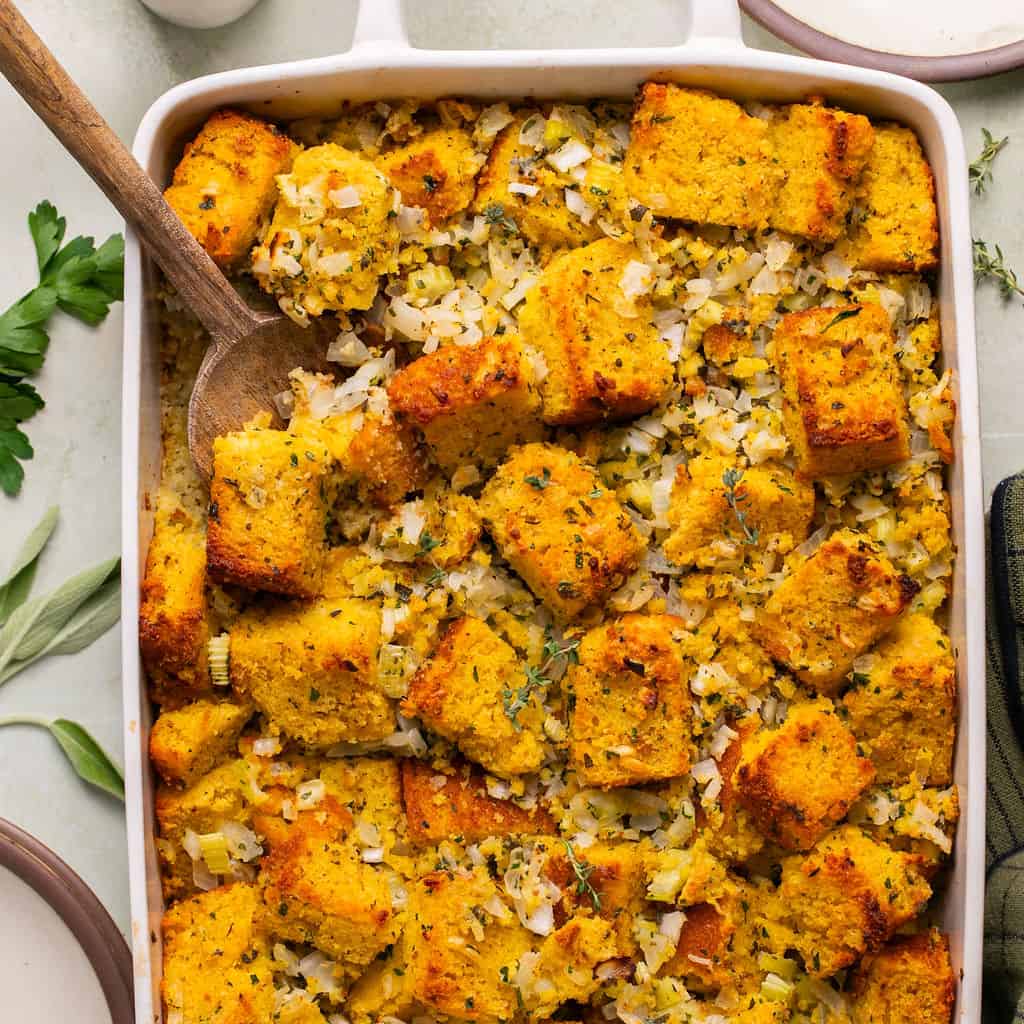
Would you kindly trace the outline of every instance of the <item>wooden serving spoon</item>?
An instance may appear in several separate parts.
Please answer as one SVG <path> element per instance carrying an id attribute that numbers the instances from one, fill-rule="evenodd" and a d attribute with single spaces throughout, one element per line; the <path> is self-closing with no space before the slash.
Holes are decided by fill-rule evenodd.
<path id="1" fill-rule="evenodd" d="M 208 479 L 212 473 L 212 442 L 217 436 L 236 429 L 261 410 L 274 413 L 273 397 L 288 387 L 288 373 L 297 366 L 316 371 L 325 369 L 326 326 L 303 328 L 283 315 L 254 310 L 243 300 L 163 198 L 161 192 L 9 0 L 0 0 L 0 71 L 117 208 L 182 298 L 213 338 L 199 370 L 190 403 L 188 419 L 189 449 L 199 470 Z"/>

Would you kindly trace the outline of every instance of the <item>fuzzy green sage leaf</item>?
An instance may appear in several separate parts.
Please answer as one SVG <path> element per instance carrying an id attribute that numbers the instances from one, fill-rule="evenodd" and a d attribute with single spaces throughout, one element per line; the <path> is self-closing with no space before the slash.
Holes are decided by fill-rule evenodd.
<path id="1" fill-rule="evenodd" d="M 60 509 L 56 506 L 51 506 L 46 512 L 42 519 L 25 540 L 16 555 L 8 576 L 0 585 L 0 626 L 4 623 L 16 609 L 27 600 L 34 580 L 39 556 L 49 540 L 56 526 Z"/>

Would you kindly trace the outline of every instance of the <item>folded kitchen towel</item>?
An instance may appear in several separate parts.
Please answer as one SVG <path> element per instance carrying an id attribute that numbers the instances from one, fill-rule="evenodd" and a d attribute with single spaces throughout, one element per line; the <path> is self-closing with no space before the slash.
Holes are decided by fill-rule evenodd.
<path id="1" fill-rule="evenodd" d="M 987 797 L 986 852 L 987 872 L 985 926 L 983 1017 L 986 1024 L 1024 1022 L 1024 673 L 1024 472 L 1004 480 L 995 491 L 991 507 L 987 635 Z"/>

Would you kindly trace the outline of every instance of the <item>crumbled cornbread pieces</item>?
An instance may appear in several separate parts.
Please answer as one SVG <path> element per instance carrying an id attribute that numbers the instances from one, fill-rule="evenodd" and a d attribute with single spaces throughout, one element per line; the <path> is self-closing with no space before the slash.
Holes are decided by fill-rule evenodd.
<path id="1" fill-rule="evenodd" d="M 179 782 L 190 785 L 235 750 L 238 738 L 251 713 L 251 709 L 228 701 L 199 700 L 175 710 L 166 710 L 158 717 L 151 730 L 149 750 L 151 758 L 162 778 L 169 783 Z"/>
<path id="2" fill-rule="evenodd" d="M 556 831 L 553 819 L 539 804 L 528 810 L 509 800 L 492 797 L 488 794 L 485 782 L 480 773 L 458 768 L 453 772 L 440 772 L 420 761 L 406 759 L 402 764 L 402 792 L 407 820 L 407 828 L 410 841 L 420 847 L 459 837 L 467 844 L 492 836 L 508 836 L 549 833 Z"/>
<path id="3" fill-rule="evenodd" d="M 939 236 L 933 174 L 913 130 L 893 123 L 875 124 L 875 141 L 857 189 L 848 239 L 838 246 L 839 253 L 856 268 L 881 272 L 922 271 L 934 269 L 938 264 Z"/>
<path id="4" fill-rule="evenodd" d="M 865 953 L 879 949 L 900 926 L 920 914 L 932 893 L 929 884 L 919 875 L 915 856 L 897 852 L 868 838 L 859 828 L 847 825 L 829 834 L 806 856 L 792 855 L 783 862 L 780 895 L 794 923 L 794 944 L 803 959 L 805 971 L 816 977 L 827 977 L 852 964 Z"/>
<path id="5" fill-rule="evenodd" d="M 468 615 L 450 625 L 429 661 L 414 675 L 402 706 L 405 714 L 421 718 L 428 728 L 457 744 L 464 754 L 494 774 L 509 777 L 536 771 L 543 761 L 542 725 L 544 716 L 539 694 L 531 687 L 525 669 L 516 652 L 482 620 Z"/>
<path id="6" fill-rule="evenodd" d="M 633 115 L 630 142 L 625 159 L 626 193 L 651 209 L 656 216 L 676 218 L 701 224 L 726 225 L 754 230 L 768 226 L 781 176 L 767 123 L 745 113 L 737 103 L 705 91 L 649 81 L 641 87 Z"/>
<path id="7" fill-rule="evenodd" d="M 685 907 L 685 917 L 673 955 L 659 970 L 659 976 L 684 978 L 688 988 L 703 992 L 717 991 L 727 983 L 731 975 L 729 960 L 729 941 L 736 929 L 729 916 L 710 903 L 699 903 Z"/>
<path id="8" fill-rule="evenodd" d="M 907 411 L 889 316 L 880 305 L 866 304 L 811 309 L 784 316 L 774 332 L 772 357 L 782 380 L 784 403 L 783 420 L 797 459 L 799 474 L 810 479 L 884 467 L 910 457 Z"/>
<path id="9" fill-rule="evenodd" d="M 394 216 L 394 194 L 385 177 L 366 158 L 332 143 L 305 150 L 295 159 L 291 172 L 278 178 L 280 195 L 263 242 L 253 250 L 252 272 L 264 290 L 276 295 L 283 310 L 300 322 L 329 310 L 365 310 L 371 306 L 377 294 L 380 276 L 394 269 L 399 235 Z"/>
<path id="10" fill-rule="evenodd" d="M 841 687 L 856 658 L 893 627 L 919 588 L 910 578 L 900 574 L 865 534 L 845 529 L 834 533 L 813 555 L 779 585 L 756 618 L 755 633 L 762 645 L 775 659 L 789 667 L 801 681 L 822 693 L 831 693 Z"/>
<path id="11" fill-rule="evenodd" d="M 484 868 L 475 868 L 469 873 L 437 871 L 419 878 L 410 890 L 406 934 L 406 983 L 416 1001 L 442 1015 L 488 1024 L 512 1020 L 517 1013 L 517 989 L 514 983 L 520 959 L 530 949 L 531 935 L 504 903 L 501 892 Z"/>
<path id="12" fill-rule="evenodd" d="M 577 424 L 636 416 L 656 406 L 671 385 L 673 377 L 668 350 L 651 321 L 652 274 L 633 244 L 609 238 L 558 255 L 545 267 L 536 286 L 528 293 L 518 321 L 524 341 L 542 354 L 548 371 L 540 384 L 544 421 L 554 424 Z"/>
<path id="13" fill-rule="evenodd" d="M 866 956 L 853 973 L 851 984 L 851 1011 L 853 1024 L 950 1024 L 955 998 L 955 979 L 951 963 L 948 938 L 935 929 L 895 940 L 877 953 Z"/>
<path id="14" fill-rule="evenodd" d="M 193 140 L 187 144 L 165 195 L 166 200 L 188 229 L 222 268 L 228 268 L 246 258 L 273 206 L 277 194 L 275 176 L 288 172 L 300 148 L 273 125 L 247 114 L 228 109 L 213 113 Z"/>
<path id="15" fill-rule="evenodd" d="M 745 743 L 735 776 L 739 799 L 752 815 L 761 831 L 774 842 L 790 850 L 807 850 L 845 817 L 850 807 L 875 776 L 872 763 L 858 753 L 856 739 L 833 711 L 829 700 L 793 705 L 784 723 L 776 729 L 762 728 Z"/>
<path id="16" fill-rule="evenodd" d="M 398 920 L 393 904 L 389 870 L 363 862 L 356 844 L 340 834 L 330 814 L 322 825 L 316 810 L 300 812 L 295 822 L 286 827 L 280 841 L 273 841 L 269 855 L 262 860 L 260 877 L 269 929 L 276 938 L 312 944 L 338 963 L 350 979 L 355 976 L 397 936 Z"/>
<path id="17" fill-rule="evenodd" d="M 768 463 L 747 467 L 740 466 L 734 460 L 715 454 L 702 454 L 678 467 L 672 489 L 668 517 L 672 532 L 663 544 L 666 556 L 677 565 L 706 567 L 743 557 L 747 550 L 758 551 L 772 550 L 785 554 L 806 539 L 814 512 L 814 490 L 812 485 L 796 479 L 792 472 L 780 464 Z"/>
<path id="18" fill-rule="evenodd" d="M 255 886 L 237 883 L 194 896 L 170 907 L 163 916 L 163 972 L 161 984 L 163 1019 L 188 1024 L 251 1024 L 255 1021 L 269 1021 L 275 1004 L 273 965 L 269 956 L 267 939 L 258 927 L 259 900 Z"/>
<path id="19" fill-rule="evenodd" d="M 286 604 L 249 610 L 230 629 L 230 671 L 232 686 L 242 696 L 253 701 L 279 731 L 312 747 L 323 748 L 337 743 L 379 740 L 394 730 L 394 707 L 381 688 L 377 673 L 380 642 L 380 610 L 374 602 L 357 598 L 325 600 L 309 604 Z"/>
<path id="20" fill-rule="evenodd" d="M 682 620 L 666 615 L 629 614 L 588 632 L 579 646 L 579 664 L 569 668 L 568 683 L 572 696 L 570 720 L 570 761 L 583 784 L 609 788 L 675 777 L 688 771 L 691 763 L 690 723 L 692 714 L 689 687 L 690 672 L 676 635 L 683 629 Z"/>
<path id="21" fill-rule="evenodd" d="M 870 661 L 853 674 L 854 686 L 845 696 L 843 703 L 849 725 L 874 763 L 879 783 L 905 783 L 913 773 L 928 785 L 945 786 L 950 784 L 956 727 L 956 692 L 955 661 L 948 635 L 927 615 L 915 614 L 905 617 L 865 660 Z"/>
<path id="22" fill-rule="evenodd" d="M 377 163 L 394 187 L 398 189 L 406 206 L 419 207 L 427 212 L 426 228 L 436 227 L 467 208 L 473 200 L 475 189 L 475 177 L 480 165 L 469 136 L 464 130 L 455 128 L 439 128 L 425 133 L 380 157 Z"/>
<path id="23" fill-rule="evenodd" d="M 485 487 L 479 503 L 486 525 L 501 553 L 534 592 L 561 619 L 576 618 L 588 608 L 600 605 L 636 569 L 646 545 L 622 506 L 593 469 L 569 451 L 558 446 L 538 443 L 514 448 Z"/>
<path id="24" fill-rule="evenodd" d="M 842 232 L 853 201 L 855 189 L 873 146 L 874 130 L 866 117 L 816 104 L 795 104 L 784 108 L 779 117 L 771 122 L 771 134 L 779 165 L 785 176 L 770 216 L 771 227 L 821 242 L 834 242 Z"/>
<path id="25" fill-rule="evenodd" d="M 539 417 L 540 401 L 533 368 L 516 337 L 487 338 L 475 346 L 446 346 L 413 361 L 394 376 L 387 390 L 392 410 L 399 420 L 422 432 L 437 463 L 450 474 L 462 465 L 475 464 L 490 468 L 497 464 L 510 446 L 540 440 L 542 429 Z"/>
<path id="26" fill-rule="evenodd" d="M 203 528 L 176 505 L 169 511 L 162 506 L 157 509 L 141 592 L 139 619 L 139 643 L 144 663 L 153 686 L 154 698 L 161 704 L 173 704 L 208 691 L 210 686 L 206 657 L 206 646 L 208 638 L 206 583 L 206 548 Z"/>
<path id="27" fill-rule="evenodd" d="M 314 597 L 319 593 L 326 547 L 326 531 L 333 460 L 327 448 L 316 440 L 269 429 L 251 428 L 215 438 L 213 449 L 213 472 L 207 542 L 207 568 L 216 581 L 297 597 Z"/>

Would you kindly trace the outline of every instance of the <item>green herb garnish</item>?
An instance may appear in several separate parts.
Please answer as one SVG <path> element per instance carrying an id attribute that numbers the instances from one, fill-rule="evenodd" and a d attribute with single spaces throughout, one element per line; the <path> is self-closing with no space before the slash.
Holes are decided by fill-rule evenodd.
<path id="1" fill-rule="evenodd" d="M 578 895 L 585 895 L 590 897 L 595 911 L 599 912 L 601 908 L 600 896 L 589 881 L 595 866 L 585 860 L 577 857 L 570 842 L 563 840 L 569 862 L 577 879 L 576 891 Z"/>
<path id="2" fill-rule="evenodd" d="M 981 153 L 969 166 L 969 180 L 976 195 L 983 194 L 987 185 L 992 179 L 992 166 L 997 155 L 1007 144 L 1009 140 L 1008 136 L 995 140 L 988 129 L 982 128 L 983 146 Z"/>
<path id="3" fill-rule="evenodd" d="M 976 281 L 989 278 L 997 283 L 1005 300 L 1016 294 L 1024 296 L 1024 290 L 1018 282 L 1015 272 L 1007 266 L 1001 249 L 998 245 L 994 246 L 994 254 L 990 253 L 986 242 L 979 239 L 973 239 L 973 256 L 974 272 Z"/>
<path id="4" fill-rule="evenodd" d="M 567 663 L 579 664 L 578 649 L 581 639 L 558 640 L 548 629 L 546 633 L 542 654 L 543 660 L 540 667 L 525 666 L 526 681 L 523 685 L 514 689 L 505 686 L 502 693 L 503 710 L 517 732 L 523 729 L 518 720 L 518 715 L 529 703 L 534 693 L 550 686 L 553 680 L 547 675 L 560 658 Z"/>
<path id="5" fill-rule="evenodd" d="M 743 471 L 733 468 L 729 468 L 723 472 L 722 480 L 725 490 L 725 498 L 737 521 L 742 530 L 745 544 L 756 545 L 759 539 L 759 530 L 751 527 L 747 521 L 748 510 L 740 507 L 749 499 L 747 494 L 736 494 L 736 488 L 743 478 Z"/>
<path id="6" fill-rule="evenodd" d="M 529 475 L 524 478 L 524 482 L 539 490 L 543 490 L 549 486 L 551 479 L 551 470 L 547 467 L 543 467 L 541 478 L 534 475 Z"/>
<path id="7" fill-rule="evenodd" d="M 426 191 L 431 194 L 437 190 L 439 186 L 438 180 L 432 174 L 425 174 L 422 179 Z"/>
<path id="8" fill-rule="evenodd" d="M 418 547 L 420 552 L 426 554 L 440 546 L 441 542 L 433 537 L 430 533 L 425 530 L 419 536 Z"/>
<path id="9" fill-rule="evenodd" d="M 504 206 L 500 203 L 489 203 L 484 210 L 484 217 L 487 224 L 502 227 L 508 232 L 513 234 L 518 233 L 518 228 L 514 221 L 508 218 L 506 215 Z"/>
<path id="10" fill-rule="evenodd" d="M 858 316 L 861 312 L 861 307 L 844 310 L 835 315 L 829 323 L 822 329 L 821 334 L 825 333 L 834 326 L 844 321 Z"/>

